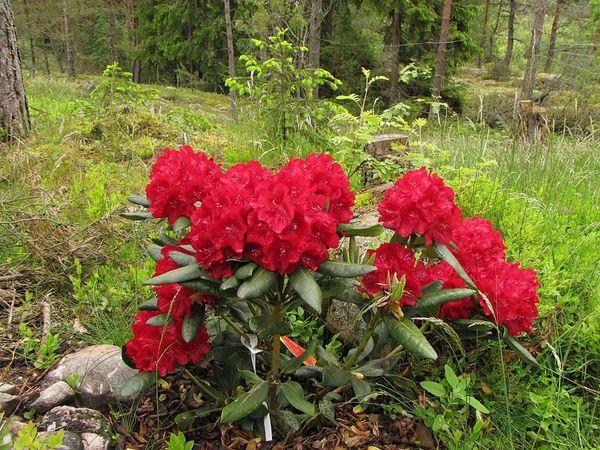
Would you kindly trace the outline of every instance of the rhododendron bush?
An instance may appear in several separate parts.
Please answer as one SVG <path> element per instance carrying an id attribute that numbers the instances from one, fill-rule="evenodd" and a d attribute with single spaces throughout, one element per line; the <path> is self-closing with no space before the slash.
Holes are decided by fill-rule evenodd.
<path id="1" fill-rule="evenodd" d="M 464 217 L 451 190 L 441 178 L 423 168 L 405 173 L 385 194 L 378 207 L 381 223 L 363 226 L 352 210 L 354 199 L 346 174 L 330 156 L 313 154 L 303 159 L 293 159 L 275 172 L 254 161 L 224 169 L 212 159 L 187 147 L 165 150 L 153 166 L 145 196 L 130 196 L 130 201 L 148 209 L 122 214 L 131 219 L 164 219 L 164 228 L 148 251 L 156 262 L 155 275 L 146 283 L 153 286 L 154 297 L 142 304 L 132 326 L 133 338 L 122 348 L 125 361 L 140 371 L 122 389 L 138 390 L 183 366 L 214 410 L 221 410 L 222 424 L 241 420 L 270 438 L 272 423 L 276 434 L 299 429 L 304 422 L 335 421 L 335 403 L 344 392 L 360 404 L 375 391 L 374 380 L 392 375 L 404 353 L 435 361 L 445 344 L 436 338 L 435 328 L 443 320 L 465 339 L 474 337 L 502 339 L 527 359 L 536 361 L 513 337 L 529 332 L 537 315 L 537 284 L 535 272 L 507 260 L 502 236 L 487 219 Z M 356 304 L 366 327 L 345 340 L 341 356 L 332 355 L 316 340 L 304 349 L 287 336 L 291 331 L 284 314 L 300 305 L 324 321 L 332 299 Z M 183 412 L 186 423 L 204 412 Z"/>

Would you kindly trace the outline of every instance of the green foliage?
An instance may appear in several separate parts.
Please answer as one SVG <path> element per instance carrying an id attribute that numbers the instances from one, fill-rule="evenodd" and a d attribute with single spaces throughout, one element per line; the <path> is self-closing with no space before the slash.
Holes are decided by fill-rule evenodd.
<path id="1" fill-rule="evenodd" d="M 19 326 L 20 344 L 23 357 L 34 362 L 35 368 L 45 369 L 51 366 L 58 358 L 57 352 L 60 348 L 61 343 L 59 335 L 48 332 L 43 340 L 33 337 L 33 330 L 24 322 L 20 322 Z"/>
<path id="2" fill-rule="evenodd" d="M 118 106 L 126 105 L 131 106 L 146 103 L 155 99 L 158 95 L 157 91 L 144 88 L 132 81 L 132 73 L 124 71 L 116 62 L 107 66 L 102 73 L 102 79 L 99 85 L 92 91 L 90 95 L 93 100 L 97 102 L 100 109 L 113 110 Z"/>
<path id="3" fill-rule="evenodd" d="M 167 448 L 170 450 L 192 450 L 194 446 L 194 441 L 188 441 L 183 433 L 181 431 L 177 434 L 172 433 L 170 436 Z"/>
<path id="4" fill-rule="evenodd" d="M 433 430 L 438 441 L 452 448 L 472 448 L 479 443 L 483 434 L 484 420 L 482 414 L 489 414 L 489 410 L 478 400 L 472 394 L 472 378 L 468 375 L 457 376 L 452 368 L 447 363 L 444 368 L 445 376 L 441 382 L 425 381 L 420 382 L 422 388 L 433 397 L 428 396 L 428 407 L 416 406 L 414 410 L 416 417 L 424 421 L 427 426 Z M 468 426 L 468 418 L 475 412 L 474 425 Z"/>
<path id="5" fill-rule="evenodd" d="M 38 437 L 38 430 L 31 421 L 19 430 L 18 435 L 13 444 L 13 449 L 18 450 L 51 450 L 56 449 L 62 446 L 63 440 L 64 430 L 61 429 L 54 434 L 43 434 Z"/>

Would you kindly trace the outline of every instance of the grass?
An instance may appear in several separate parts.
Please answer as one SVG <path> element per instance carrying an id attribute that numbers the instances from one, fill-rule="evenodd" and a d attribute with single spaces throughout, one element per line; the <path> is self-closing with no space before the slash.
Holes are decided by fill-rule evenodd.
<path id="1" fill-rule="evenodd" d="M 89 332 L 75 336 L 91 343 L 124 343 L 129 337 L 129 328 L 136 306 L 147 299 L 151 291 L 140 284 L 153 272 L 144 251 L 152 224 L 122 221 L 116 213 L 125 209 L 127 194 L 143 191 L 151 162 L 161 146 L 187 143 L 213 154 L 226 165 L 255 157 L 273 165 L 286 158 L 273 149 L 261 148 L 262 139 L 250 125 L 233 125 L 226 115 L 227 97 L 190 90 L 152 86 L 160 92 L 152 108 L 119 111 L 110 117 L 95 110 L 88 94 L 98 78 L 82 77 L 73 82 L 60 78 L 31 78 L 27 85 L 36 134 L 20 145 L 0 147 L 0 273 L 19 274 L 14 320 L 27 322 L 39 333 L 39 304 L 50 293 L 55 327 L 65 339 L 73 334 L 73 322 L 76 318 Z M 598 401 L 600 350 L 600 260 L 600 167 L 595 136 L 575 138 L 550 135 L 548 145 L 525 147 L 516 146 L 505 131 L 489 129 L 461 121 L 448 121 L 439 126 L 426 126 L 421 137 L 427 145 L 416 148 L 414 158 L 435 167 L 456 191 L 459 203 L 468 215 L 482 215 L 494 222 L 503 232 L 512 259 L 537 269 L 541 283 L 540 319 L 526 345 L 535 353 L 541 365 L 530 367 L 495 342 L 481 342 L 470 350 L 466 359 L 456 362 L 462 373 L 473 372 L 482 388 L 476 394 L 491 410 L 480 448 L 594 448 L 600 447 Z M 14 327 L 7 329 L 4 314 L 0 326 L 8 351 L 16 346 Z M 289 153 L 300 154 L 310 150 L 304 143 Z M 31 301 L 25 302 L 25 290 L 30 292 Z"/>

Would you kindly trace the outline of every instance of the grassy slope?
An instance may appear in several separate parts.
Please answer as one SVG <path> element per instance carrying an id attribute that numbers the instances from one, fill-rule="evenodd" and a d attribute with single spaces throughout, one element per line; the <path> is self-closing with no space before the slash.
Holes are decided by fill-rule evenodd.
<path id="1" fill-rule="evenodd" d="M 115 120 L 84 112 L 80 99 L 86 99 L 93 80 L 84 78 L 74 82 L 57 79 L 31 79 L 27 85 L 37 134 L 16 148 L 0 148 L 0 271 L 23 273 L 21 290 L 28 289 L 34 297 L 28 304 L 21 295 L 17 298 L 14 321 L 38 322 L 40 299 L 50 290 L 54 316 L 64 339 L 73 334 L 72 322 L 76 317 L 88 330 L 87 341 L 121 344 L 129 337 L 129 324 L 137 305 L 150 294 L 140 283 L 151 274 L 151 266 L 144 262 L 144 246 L 152 225 L 123 222 L 114 213 L 124 209 L 126 195 L 143 190 L 152 158 L 161 145 L 188 143 L 215 154 L 227 164 L 260 154 L 253 149 L 239 151 L 253 139 L 251 130 L 233 128 L 226 118 L 227 98 L 183 89 L 157 87 L 162 95 L 151 112 L 117 115 Z M 600 163 L 593 155 L 598 143 L 552 137 L 549 146 L 526 149 L 514 147 L 505 133 L 450 122 L 441 128 L 426 129 L 422 140 L 435 145 L 422 151 L 428 159 L 452 184 L 465 211 L 490 218 L 504 233 L 511 257 L 537 269 L 542 283 L 541 319 L 530 347 L 537 353 L 542 367 L 531 367 L 508 356 L 495 344 L 483 343 L 469 358 L 462 371 L 476 369 L 477 376 L 492 389 L 489 395 L 479 394 L 493 409 L 490 419 L 494 430 L 480 443 L 483 448 L 546 446 L 552 449 L 599 446 L 597 401 L 587 388 L 597 389 L 600 352 L 598 325 L 600 285 L 597 250 L 600 246 Z M 203 117 L 217 125 L 207 130 Z M 9 338 L 17 335 L 12 327 L 5 335 Z"/>

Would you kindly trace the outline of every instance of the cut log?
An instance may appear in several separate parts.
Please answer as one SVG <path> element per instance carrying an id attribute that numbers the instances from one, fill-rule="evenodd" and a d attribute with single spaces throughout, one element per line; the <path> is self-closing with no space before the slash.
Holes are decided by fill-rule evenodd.
<path id="1" fill-rule="evenodd" d="M 409 136 L 405 134 L 384 134 L 380 135 L 374 135 L 366 145 L 365 150 L 376 159 L 380 161 L 386 159 L 391 156 L 395 156 L 399 153 L 396 150 L 392 149 L 392 145 L 396 144 L 404 151 L 409 150 Z"/>

